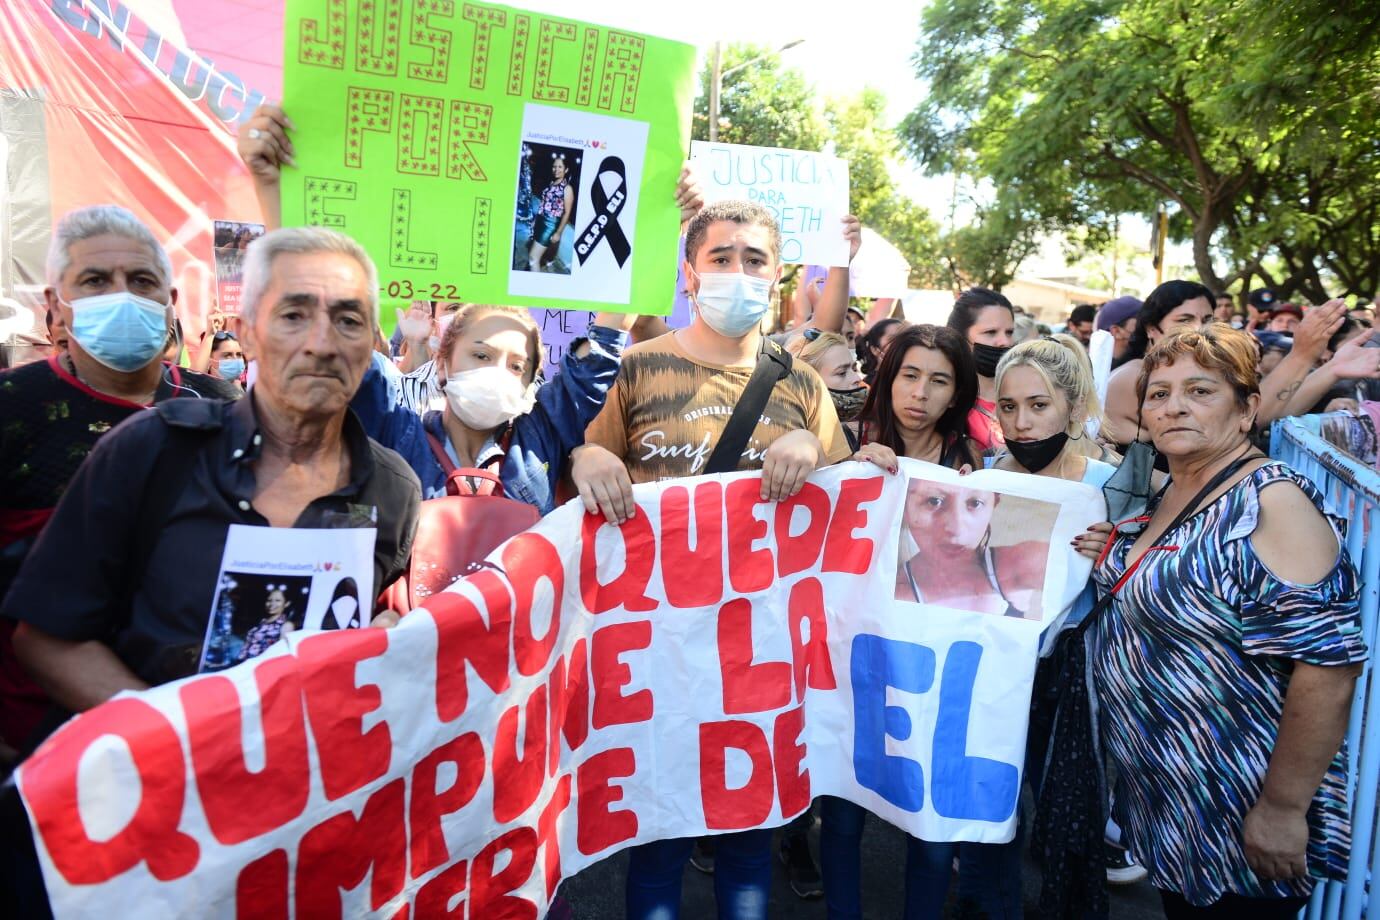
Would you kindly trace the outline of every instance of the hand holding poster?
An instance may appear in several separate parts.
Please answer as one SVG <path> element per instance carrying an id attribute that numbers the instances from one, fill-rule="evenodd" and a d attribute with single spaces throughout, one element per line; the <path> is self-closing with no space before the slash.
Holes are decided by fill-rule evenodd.
<path id="1" fill-rule="evenodd" d="M 782 262 L 847 267 L 850 252 L 840 222 L 849 211 L 849 178 L 847 162 L 835 156 L 814 152 L 695 141 L 691 145 L 691 159 L 697 162 L 699 178 L 709 203 L 729 199 L 746 200 L 763 205 L 774 215 L 782 233 Z"/>
<path id="2" fill-rule="evenodd" d="M 343 0 L 288 0 L 283 105 L 295 123 L 296 168 L 283 171 L 283 223 L 323 225 L 344 231 L 362 242 L 378 264 L 383 297 L 393 300 L 429 299 L 647 312 L 669 309 L 679 218 L 674 191 L 687 141 L 694 51 L 690 45 L 484 3 L 414 0 L 348 3 Z"/>
<path id="3" fill-rule="evenodd" d="M 290 636 L 258 660 L 109 701 L 60 728 L 17 773 L 56 916 L 96 915 L 111 903 L 156 904 L 169 915 L 232 917 L 447 916 L 461 902 L 470 917 L 532 916 L 546 907 L 560 878 L 635 843 L 781 824 L 822 794 L 841 795 L 922 839 L 1002 842 L 1013 836 L 1038 636 L 1079 593 L 1091 567 L 1068 544 L 1104 507 L 1096 489 L 1081 484 L 985 470 L 962 478 L 948 469 L 904 460 L 900 476 L 849 463 L 821 471 L 789 502 L 762 502 L 759 473 L 704 477 L 635 487 L 637 514 L 617 529 L 570 503 L 494 552 L 485 568 L 432 598 L 394 629 Z"/>

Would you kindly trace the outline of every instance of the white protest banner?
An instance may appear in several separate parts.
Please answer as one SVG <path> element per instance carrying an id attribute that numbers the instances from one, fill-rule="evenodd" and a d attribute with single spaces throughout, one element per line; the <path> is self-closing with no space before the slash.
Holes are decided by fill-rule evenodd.
<path id="1" fill-rule="evenodd" d="M 1083 484 L 984 470 L 965 477 L 939 467 L 904 460 L 900 476 L 852 462 L 818 472 L 795 498 L 778 504 L 759 500 L 760 475 L 751 473 L 638 486 L 636 515 L 617 529 L 570 503 L 495 551 L 484 567 L 404 618 L 399 627 L 289 636 L 262 657 L 227 670 L 117 697 L 61 727 L 17 772 L 56 916 L 104 915 L 113 903 L 166 916 L 231 917 L 533 917 L 545 909 L 561 877 L 636 843 L 781 824 L 822 794 L 843 796 L 923 839 L 1001 842 L 1014 834 L 1037 638 L 1082 589 L 1091 564 L 1069 548 L 1070 539 L 1105 512 L 1098 491 Z"/>
<path id="2" fill-rule="evenodd" d="M 747 200 L 765 206 L 775 216 L 782 233 L 782 262 L 829 266 L 848 266 L 849 246 L 843 235 L 841 220 L 849 212 L 849 179 L 847 162 L 835 156 L 816 152 L 695 141 L 691 142 L 691 159 L 698 162 L 698 175 L 708 203 L 729 199 Z"/>

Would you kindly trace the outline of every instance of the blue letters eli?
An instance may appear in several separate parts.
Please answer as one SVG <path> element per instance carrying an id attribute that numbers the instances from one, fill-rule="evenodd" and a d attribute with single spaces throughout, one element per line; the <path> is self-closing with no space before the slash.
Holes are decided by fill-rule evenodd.
<path id="1" fill-rule="evenodd" d="M 944 665 L 940 690 L 939 711 L 931 757 L 933 807 L 938 813 L 949 818 L 998 822 L 1006 820 L 1016 808 L 1019 786 L 1019 768 L 1013 765 L 992 759 L 966 756 L 966 747 L 974 684 L 983 648 L 975 642 L 955 642 L 949 650 Z"/>
<path id="2" fill-rule="evenodd" d="M 936 658 L 932 650 L 924 646 L 861 633 L 854 638 L 851 653 L 851 677 L 855 711 L 854 768 L 858 784 L 877 793 L 897 807 L 918 813 L 924 805 L 924 779 L 920 763 L 912 759 L 885 754 L 885 740 L 887 736 L 903 741 L 912 736 L 912 719 L 903 708 L 886 705 L 886 691 L 888 686 L 912 693 L 925 693 L 933 684 Z"/>

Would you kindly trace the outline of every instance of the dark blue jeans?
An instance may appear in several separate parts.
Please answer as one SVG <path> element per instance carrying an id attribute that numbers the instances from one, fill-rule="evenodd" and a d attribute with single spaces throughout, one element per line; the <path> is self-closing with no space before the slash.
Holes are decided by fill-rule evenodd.
<path id="1" fill-rule="evenodd" d="M 767 828 L 715 836 L 714 882 L 719 920 L 762 920 L 766 917 L 771 881 L 771 842 L 773 829 Z M 674 920 L 679 916 L 683 871 L 694 844 L 694 838 L 677 838 L 644 844 L 631 849 L 625 897 L 626 917 L 630 920 Z"/>
<path id="2" fill-rule="evenodd" d="M 954 856 L 960 859 L 959 898 L 973 902 L 990 920 L 1018 920 L 1022 917 L 1021 846 L 1019 828 L 1015 839 L 1008 844 L 932 843 L 907 836 L 904 920 L 937 920 L 941 917 L 949 886 Z M 861 869 L 860 846 L 866 812 L 862 807 L 837 797 L 823 796 L 821 808 L 820 855 L 829 920 L 858 920 L 861 916 Z"/>

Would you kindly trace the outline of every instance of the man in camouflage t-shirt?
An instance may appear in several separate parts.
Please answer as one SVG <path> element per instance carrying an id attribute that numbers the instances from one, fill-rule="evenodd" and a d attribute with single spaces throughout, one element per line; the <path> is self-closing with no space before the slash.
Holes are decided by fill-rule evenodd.
<path id="1" fill-rule="evenodd" d="M 721 202 L 698 213 L 687 226 L 685 275 L 696 311 L 691 325 L 628 349 L 604 407 L 586 431 L 586 444 L 574 451 L 572 477 L 590 514 L 602 512 L 609 521 L 622 524 L 634 510 L 631 484 L 700 474 L 742 396 L 763 347 L 777 347 L 763 341 L 759 328 L 781 274 L 779 229 L 768 210 L 746 202 Z M 796 494 L 816 467 L 846 459 L 851 453 L 826 387 L 813 368 L 797 360 L 787 378 L 778 381 L 736 465 L 739 470 L 762 470 L 762 500 L 778 501 Z M 625 904 L 628 918 L 674 915 L 680 900 L 681 868 L 690 854 L 692 841 L 672 838 L 634 847 L 630 853 Z M 771 878 L 771 828 L 720 835 L 715 838 L 717 886 L 737 903 L 767 904 Z"/>
<path id="2" fill-rule="evenodd" d="M 742 202 L 720 202 L 701 211 L 689 224 L 686 237 L 686 276 L 696 308 L 691 325 L 628 349 L 606 405 L 586 431 L 586 444 L 574 453 L 572 477 L 591 513 L 602 510 L 609 520 L 621 523 L 632 509 L 631 484 L 700 474 L 751 377 L 763 340 L 759 327 L 781 273 L 779 230 L 768 210 Z M 742 453 L 737 470 L 763 470 L 763 498 L 776 501 L 796 494 L 814 468 L 847 458 L 851 454 L 825 384 L 812 368 L 797 360 L 789 376 L 776 384 L 757 426 Z"/>

